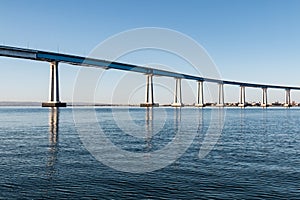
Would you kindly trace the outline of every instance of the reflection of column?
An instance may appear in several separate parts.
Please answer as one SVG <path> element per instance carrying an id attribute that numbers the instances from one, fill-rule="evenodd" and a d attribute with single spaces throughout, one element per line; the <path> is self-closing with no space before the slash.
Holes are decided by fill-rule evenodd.
<path id="1" fill-rule="evenodd" d="M 262 88 L 263 95 L 262 96 L 262 101 L 261 106 L 263 107 L 267 107 L 268 106 L 267 101 L 267 88 Z"/>
<path id="2" fill-rule="evenodd" d="M 245 112 L 247 112 L 247 110 L 243 109 L 241 109 L 240 112 L 240 130 L 238 134 L 239 134 L 238 138 L 240 139 L 238 140 L 242 142 L 242 144 L 246 144 L 247 141 L 245 141 L 246 135 L 246 129 L 247 131 L 245 124 L 246 124 L 245 121 Z M 241 145 L 240 149 L 241 147 L 241 149 L 245 149 L 245 146 L 247 145 Z"/>
<path id="3" fill-rule="evenodd" d="M 147 108 L 146 110 L 146 114 L 145 118 L 146 122 L 146 137 L 147 149 L 150 150 L 151 150 L 152 147 L 151 142 L 153 134 L 153 108 Z"/>
<path id="4" fill-rule="evenodd" d="M 224 84 L 222 83 L 217 84 L 219 85 L 219 89 L 218 102 L 217 106 L 223 107 L 224 105 Z"/>
<path id="5" fill-rule="evenodd" d="M 219 141 L 223 128 L 224 128 L 225 114 L 226 109 L 221 108 L 219 109 L 212 109 L 210 112 L 210 117 L 209 126 L 207 130 L 205 130 L 205 135 L 203 139 L 202 144 L 200 148 L 198 157 L 201 159 L 202 159 L 214 148 L 217 143 L 218 143 L 219 148 L 222 144 L 222 141 Z M 206 115 L 205 118 L 207 118 Z"/>
<path id="6" fill-rule="evenodd" d="M 203 107 L 205 106 L 204 101 L 203 85 L 203 81 L 198 81 L 198 85 L 197 98 L 197 102 L 195 106 L 198 107 Z"/>
<path id="7" fill-rule="evenodd" d="M 174 101 L 171 105 L 171 106 L 176 107 L 181 107 L 183 106 L 182 99 L 181 81 L 181 79 L 180 78 L 176 78 L 175 81 L 175 86 L 174 97 Z"/>
<path id="8" fill-rule="evenodd" d="M 292 106 L 291 101 L 290 89 L 286 89 L 285 92 L 286 90 L 285 102 L 284 106 L 287 107 L 288 107 Z"/>
<path id="9" fill-rule="evenodd" d="M 49 139 L 50 145 L 55 145 L 57 141 L 58 127 L 59 113 L 58 108 L 50 108 L 49 119 Z"/>
<path id="10" fill-rule="evenodd" d="M 181 108 L 176 108 L 174 112 L 174 128 L 176 135 L 177 133 L 177 132 L 179 129 L 180 124 L 181 120 Z"/>
<path id="11" fill-rule="evenodd" d="M 49 111 L 49 153 L 47 165 L 47 176 L 49 176 L 49 178 L 52 178 L 53 174 L 56 172 L 55 167 L 54 168 L 57 158 L 58 146 L 58 133 L 59 125 L 58 127 L 59 121 L 59 109 L 57 108 L 50 108 Z"/>
<path id="12" fill-rule="evenodd" d="M 205 132 L 204 131 L 204 111 L 202 108 L 200 111 L 199 109 L 198 116 L 198 120 L 199 120 L 198 124 L 198 128 L 197 132 L 200 137 L 200 138 L 204 136 Z"/>

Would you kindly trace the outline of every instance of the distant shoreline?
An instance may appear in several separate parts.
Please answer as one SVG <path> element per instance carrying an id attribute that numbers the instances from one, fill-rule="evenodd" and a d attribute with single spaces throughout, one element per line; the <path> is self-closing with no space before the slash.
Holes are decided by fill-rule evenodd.
<path id="1" fill-rule="evenodd" d="M 76 103 L 67 103 L 67 107 L 140 107 L 140 104 L 108 104 L 102 103 L 104 104 L 96 103 L 97 104 L 89 103 L 83 103 L 80 102 Z M 41 107 L 43 103 L 39 102 L 30 102 L 4 101 L 0 102 L 0 107 L 12 107 L 10 106 L 21 107 L 23 106 L 28 107 L 26 106 L 35 107 Z M 284 107 L 284 103 L 280 104 L 278 102 L 276 103 L 268 104 L 268 107 Z M 226 107 L 239 107 L 237 103 L 227 103 L 223 106 Z M 211 103 L 207 103 L 204 107 L 220 107 L 215 104 Z M 255 105 L 247 104 L 246 108 L 247 107 L 261 107 L 260 104 L 256 103 Z M 171 104 L 160 104 L 159 107 L 171 107 Z M 184 104 L 184 107 L 195 107 L 195 105 L 193 104 Z M 300 105 L 300 104 L 296 104 L 291 106 L 289 107 L 299 107 Z"/>

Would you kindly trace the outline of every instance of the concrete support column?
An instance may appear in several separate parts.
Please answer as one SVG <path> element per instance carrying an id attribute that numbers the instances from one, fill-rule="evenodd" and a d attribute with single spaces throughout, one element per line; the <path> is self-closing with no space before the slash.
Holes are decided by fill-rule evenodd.
<path id="1" fill-rule="evenodd" d="M 203 81 L 198 81 L 198 85 L 197 98 L 197 102 L 195 106 L 198 107 L 203 107 L 205 106 L 204 101 L 203 85 Z"/>
<path id="2" fill-rule="evenodd" d="M 141 103 L 140 106 L 143 107 L 153 107 L 155 106 L 156 107 L 160 105 L 158 103 L 154 103 L 154 97 L 153 80 L 153 76 L 152 74 L 148 74 L 146 77 L 146 88 L 145 101 L 146 101 L 145 103 Z M 151 99 L 150 97 L 151 95 Z"/>
<path id="3" fill-rule="evenodd" d="M 51 63 L 50 64 L 50 75 L 49 92 L 49 102 L 51 102 L 55 103 L 59 102 L 59 88 L 58 71 L 58 62 L 53 62 Z"/>
<path id="4" fill-rule="evenodd" d="M 219 93 L 218 98 L 218 102 L 217 106 L 222 107 L 225 105 L 224 102 L 224 84 L 222 83 L 220 83 L 218 84 L 219 88 L 219 92 L 218 90 Z"/>
<path id="5" fill-rule="evenodd" d="M 149 75 L 147 75 L 146 80 L 146 96 L 145 100 L 146 98 L 146 103 L 149 103 L 149 83 L 151 76 Z M 152 98 L 153 100 L 153 95 Z"/>
<path id="6" fill-rule="evenodd" d="M 58 66 L 58 62 L 55 61 L 50 63 L 50 72 L 49 91 L 49 101 L 47 102 L 42 103 L 42 106 L 45 107 L 66 107 L 66 103 L 62 103 L 60 102 L 59 91 L 59 77 Z"/>
<path id="7" fill-rule="evenodd" d="M 183 106 L 182 99 L 181 83 L 181 79 L 180 78 L 176 78 L 175 81 L 175 88 L 174 97 L 174 101 L 171 105 L 171 106 L 176 107 L 181 107 Z"/>
<path id="8" fill-rule="evenodd" d="M 50 64 L 50 70 L 49 85 L 49 102 L 54 102 L 54 94 L 55 96 L 54 92 L 55 88 L 54 90 L 55 86 L 55 80 L 54 82 L 55 71 L 58 71 L 56 70 L 55 69 L 55 64 L 51 63 Z"/>
<path id="9" fill-rule="evenodd" d="M 268 106 L 267 99 L 267 88 L 262 88 L 263 95 L 262 96 L 262 101 L 261 106 L 263 107 L 267 107 Z"/>
<path id="10" fill-rule="evenodd" d="M 53 67 L 54 69 L 54 77 L 55 87 L 54 85 L 55 91 L 55 102 L 60 102 L 59 93 L 59 81 L 58 66 L 58 62 L 55 62 L 50 65 L 55 66 Z"/>
<path id="11" fill-rule="evenodd" d="M 285 102 L 284 106 L 287 107 L 288 107 L 292 106 L 291 102 L 291 98 L 290 89 L 286 89 L 285 92 L 286 90 Z"/>
<path id="12" fill-rule="evenodd" d="M 241 107 L 245 107 L 246 106 L 246 102 L 245 97 L 246 99 L 245 94 L 245 86 L 240 86 L 240 101 L 238 106 Z"/>

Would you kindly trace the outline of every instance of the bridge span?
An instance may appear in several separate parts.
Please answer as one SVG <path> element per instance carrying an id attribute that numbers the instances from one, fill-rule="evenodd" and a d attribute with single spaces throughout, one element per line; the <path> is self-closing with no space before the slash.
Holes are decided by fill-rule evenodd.
<path id="1" fill-rule="evenodd" d="M 141 103 L 141 107 L 148 107 L 159 106 L 154 100 L 153 76 L 161 76 L 175 78 L 174 100 L 172 106 L 177 107 L 183 106 L 182 98 L 181 81 L 182 79 L 193 80 L 197 82 L 197 98 L 195 106 L 200 107 L 205 107 L 203 87 L 205 82 L 215 83 L 218 84 L 218 102 L 217 106 L 221 107 L 225 105 L 224 98 L 224 85 L 235 85 L 240 87 L 240 100 L 238 106 L 243 107 L 247 106 L 245 91 L 247 87 L 260 88 L 262 89 L 262 101 L 261 106 L 266 107 L 269 105 L 267 99 L 267 88 L 285 90 L 285 102 L 284 106 L 289 107 L 291 106 L 291 90 L 300 90 L 300 87 L 296 87 L 275 85 L 261 84 L 224 80 L 208 78 L 170 71 L 151 68 L 147 67 L 124 63 L 98 59 L 67 54 L 44 51 L 24 48 L 20 48 L 2 45 L 0 48 L 0 56 L 23 59 L 48 62 L 50 63 L 50 73 L 49 96 L 49 101 L 42 103 L 42 106 L 47 107 L 66 107 L 66 103 L 60 102 L 59 83 L 59 71 L 58 66 L 59 62 L 86 67 L 93 67 L 105 69 L 111 69 L 136 72 L 137 73 L 146 74 L 146 92 L 145 103 Z"/>

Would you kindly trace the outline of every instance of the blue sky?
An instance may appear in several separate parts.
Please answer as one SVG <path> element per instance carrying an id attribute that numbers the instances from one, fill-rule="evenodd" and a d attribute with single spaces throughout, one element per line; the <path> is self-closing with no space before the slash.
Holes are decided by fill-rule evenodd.
<path id="1" fill-rule="evenodd" d="M 228 80 L 232 80 L 283 85 L 300 86 L 300 28 L 299 24 L 300 16 L 300 1 L 259 0 L 243 1 L 238 0 L 176 1 L 135 1 L 93 0 L 81 1 L 41 1 L 35 0 L 21 1 L 14 0 L 8 1 L 0 0 L 0 22 L 1 26 L 0 37 L 0 44 L 20 47 L 24 47 L 82 55 L 86 55 L 101 42 L 111 36 L 130 29 L 146 27 L 158 27 L 172 29 L 187 35 L 204 47 L 217 66 L 222 78 Z M 0 101 L 44 101 L 48 99 L 49 68 L 47 63 L 11 59 L 0 57 L 0 73 Z M 71 101 L 74 84 L 79 67 L 60 64 L 61 96 L 63 101 Z M 225 97 L 227 101 L 237 101 L 239 88 L 227 86 L 225 90 Z M 247 89 L 247 101 L 259 101 L 261 97 L 261 89 Z M 284 91 L 270 90 L 269 95 L 270 101 L 284 101 Z M 98 94 L 96 101 L 109 102 L 109 97 L 104 94 Z M 169 103 L 166 98 L 172 98 L 170 94 L 163 98 L 158 94 L 156 98 L 160 103 Z M 143 101 L 145 91 L 141 90 L 133 102 Z M 189 94 L 184 95 L 184 102 L 192 103 L 194 97 Z M 300 92 L 292 92 L 292 98 L 300 103 Z M 169 88 L 173 90 L 173 83 Z M 142 59 L 136 59 L 142 63 Z M 106 85 L 107 90 L 110 84 Z M 120 72 L 116 72 L 121 76 Z M 206 101 L 214 101 L 210 99 Z"/>

